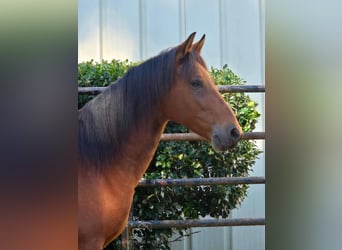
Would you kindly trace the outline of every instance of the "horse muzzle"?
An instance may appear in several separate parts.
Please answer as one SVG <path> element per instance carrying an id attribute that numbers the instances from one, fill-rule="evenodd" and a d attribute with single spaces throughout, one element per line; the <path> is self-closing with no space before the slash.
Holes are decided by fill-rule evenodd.
<path id="1" fill-rule="evenodd" d="M 235 147 L 242 137 L 242 132 L 240 127 L 236 127 L 235 125 L 231 125 L 223 128 L 218 128 L 214 129 L 211 140 L 211 143 L 215 151 L 221 152 L 232 148 Z"/>

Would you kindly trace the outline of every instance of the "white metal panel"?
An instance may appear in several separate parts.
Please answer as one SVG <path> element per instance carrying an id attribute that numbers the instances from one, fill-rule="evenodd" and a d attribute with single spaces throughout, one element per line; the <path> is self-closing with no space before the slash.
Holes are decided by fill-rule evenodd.
<path id="1" fill-rule="evenodd" d="M 100 20 L 99 1 L 89 0 L 80 0 L 78 3 L 78 61 L 80 62 L 92 59 L 99 61 L 100 59 Z"/>
<path id="2" fill-rule="evenodd" d="M 200 231 L 202 232 L 198 234 L 194 234 L 192 237 L 192 245 L 191 243 L 192 248 L 190 249 L 196 249 L 200 250 L 204 249 L 217 250 L 226 249 L 224 245 L 224 240 L 222 239 L 226 236 L 224 236 L 224 231 L 222 227 L 212 227 L 210 228 L 196 228 L 192 230 L 195 231 Z"/>
<path id="3" fill-rule="evenodd" d="M 264 72 L 263 63 L 263 38 L 264 34 L 262 33 L 263 19 L 261 15 L 261 8 L 259 0 L 246 0 L 242 1 L 232 0 L 224 1 L 222 0 L 222 8 L 221 12 L 222 18 L 222 26 L 221 33 L 222 39 L 222 61 L 228 64 L 232 70 L 249 83 L 262 83 Z"/>
<path id="4" fill-rule="evenodd" d="M 261 250 L 265 249 L 265 226 L 251 226 L 249 227 L 232 227 L 232 249 L 251 250 Z M 250 185 L 248 190 L 248 194 L 245 200 L 242 204 L 240 208 L 234 210 L 232 214 L 232 218 L 239 218 L 250 217 L 261 218 L 265 217 L 265 185 Z M 264 153 L 260 157 L 260 158 L 253 167 L 254 171 L 252 175 L 257 175 L 264 176 L 265 173 L 264 168 Z"/>
<path id="5" fill-rule="evenodd" d="M 171 249 L 174 250 L 191 250 L 192 237 L 187 237 L 179 239 L 177 238 L 179 238 L 180 235 L 177 233 L 176 232 L 171 240 L 172 241 L 171 245 Z M 196 232 L 196 229 L 192 230 L 193 229 L 189 229 L 188 233 Z M 179 240 L 175 241 L 173 240 L 177 239 L 178 239 Z"/>
<path id="6" fill-rule="evenodd" d="M 146 25 L 145 29 L 146 41 L 146 50 L 144 54 L 146 58 L 154 56 L 160 53 L 164 49 L 177 45 L 180 41 L 179 30 L 180 23 L 179 3 L 178 1 L 160 0 L 150 0 L 146 2 L 145 11 L 146 9 Z"/>
<path id="7" fill-rule="evenodd" d="M 185 3 L 185 30 L 187 35 L 195 31 L 197 32 L 197 39 L 201 38 L 202 34 L 206 34 L 206 40 L 205 44 L 203 48 L 202 54 L 209 68 L 211 66 L 217 67 L 221 66 L 220 57 L 220 42 L 219 9 L 219 0 L 186 0 Z"/>
<path id="8" fill-rule="evenodd" d="M 139 22 L 140 24 L 139 6 L 138 1 L 116 0 L 102 0 L 103 2 L 102 8 L 103 36 L 103 58 L 107 60 L 118 59 L 124 60 L 128 59 L 132 61 L 137 61 L 141 60 L 140 45 L 140 35 Z"/>
<path id="9" fill-rule="evenodd" d="M 214 250 L 226 250 L 230 249 L 231 239 L 230 231 L 226 230 L 230 228 L 224 227 L 203 227 L 199 228 L 195 228 L 189 229 L 188 233 L 193 235 L 190 237 L 186 238 L 182 241 L 177 241 L 172 243 L 171 248 L 173 250 L 209 250 L 207 249 Z"/>
<path id="10" fill-rule="evenodd" d="M 226 28 L 223 29 L 222 35 L 224 42 L 222 57 L 228 64 L 232 70 L 249 83 L 264 83 L 264 5 L 264 1 L 253 0 L 237 1 L 223 1 L 223 8 L 227 14 L 223 16 L 223 24 Z M 258 226 L 256 227 L 232 227 L 232 250 L 238 249 L 245 250 L 265 249 L 265 226 Z M 251 217 L 265 217 L 265 185 L 250 185 L 248 191 L 248 195 L 240 208 L 233 211 L 232 218 Z M 256 131 L 265 131 L 264 118 L 264 94 L 250 94 L 251 97 L 259 103 L 258 111 L 263 115 L 257 125 Z M 265 176 L 265 162 L 263 153 L 260 158 L 253 167 L 252 175 L 261 176 Z M 258 141 L 258 145 L 263 152 L 265 150 L 264 141 Z"/>

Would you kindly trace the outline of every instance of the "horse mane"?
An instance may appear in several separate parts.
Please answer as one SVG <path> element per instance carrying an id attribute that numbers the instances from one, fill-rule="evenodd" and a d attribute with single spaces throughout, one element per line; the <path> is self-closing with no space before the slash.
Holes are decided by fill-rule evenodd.
<path id="1" fill-rule="evenodd" d="M 100 168 L 113 159 L 123 145 L 125 140 L 132 129 L 137 129 L 146 117 L 153 113 L 155 108 L 171 88 L 171 84 L 174 82 L 176 63 L 176 49 L 172 48 L 164 51 L 158 55 L 129 70 L 124 76 L 113 83 L 102 93 L 86 104 L 83 108 L 78 111 L 78 155 L 80 160 L 86 165 L 91 165 Z"/>

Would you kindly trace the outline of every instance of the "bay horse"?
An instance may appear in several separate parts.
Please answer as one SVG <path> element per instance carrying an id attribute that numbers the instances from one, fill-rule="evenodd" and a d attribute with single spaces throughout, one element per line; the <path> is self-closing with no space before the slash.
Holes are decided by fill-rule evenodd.
<path id="1" fill-rule="evenodd" d="M 167 50 L 137 66 L 130 69 L 124 76 L 113 83 L 104 91 L 78 111 L 78 242 L 80 250 L 101 250 L 120 234 L 124 229 L 127 222 L 135 188 L 149 165 L 167 122 L 171 120 L 184 125 L 210 142 L 216 151 L 225 151 L 235 146 L 242 136 L 242 130 L 231 108 L 224 100 L 218 91 L 209 73 L 206 65 L 200 53 L 205 40 L 205 34 L 198 42 L 194 43 L 195 31 L 181 44 Z"/>

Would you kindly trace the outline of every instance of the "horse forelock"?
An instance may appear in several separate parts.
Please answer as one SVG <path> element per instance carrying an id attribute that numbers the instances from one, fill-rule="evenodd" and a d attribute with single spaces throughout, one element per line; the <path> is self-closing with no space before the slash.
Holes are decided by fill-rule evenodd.
<path id="1" fill-rule="evenodd" d="M 82 165 L 94 166 L 100 169 L 112 161 L 120 151 L 124 145 L 126 140 L 132 131 L 141 127 L 144 122 L 148 121 L 158 109 L 160 103 L 169 91 L 175 79 L 175 62 L 176 52 L 175 48 L 165 50 L 160 54 L 131 69 L 121 78 L 109 86 L 106 90 L 84 106 L 79 112 L 79 121 L 78 144 L 79 158 L 83 163 Z"/>

